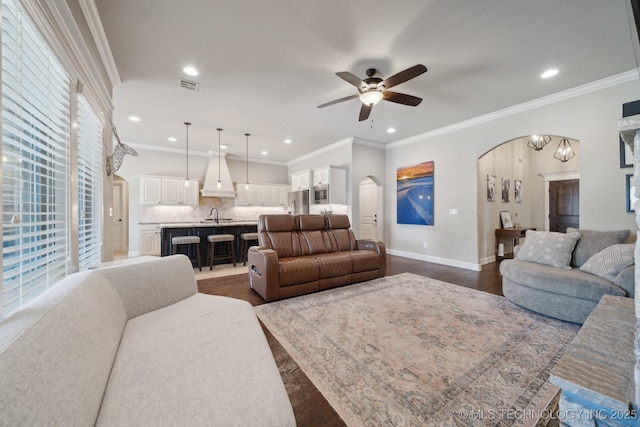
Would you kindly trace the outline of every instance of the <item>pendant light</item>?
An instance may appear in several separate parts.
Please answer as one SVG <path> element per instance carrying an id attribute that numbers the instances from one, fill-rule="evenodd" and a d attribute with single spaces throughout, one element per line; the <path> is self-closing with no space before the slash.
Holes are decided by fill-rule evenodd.
<path id="1" fill-rule="evenodd" d="M 568 161 L 571 158 L 575 156 L 575 154 L 573 151 L 568 139 L 563 137 L 560 142 L 556 151 L 553 157 L 559 160 L 564 163 Z"/>
<path id="2" fill-rule="evenodd" d="M 249 166 L 248 157 L 249 154 L 248 149 L 248 140 L 250 135 L 249 133 L 245 133 L 246 141 L 246 180 L 245 189 L 248 190 L 249 188 L 248 170 Z"/>
<path id="3" fill-rule="evenodd" d="M 534 149 L 535 151 L 539 151 L 543 149 L 551 140 L 551 136 L 546 136 L 532 135 L 529 139 L 527 146 Z"/>
<path id="4" fill-rule="evenodd" d="M 186 176 L 185 187 L 187 187 L 190 185 L 189 170 L 189 136 L 189 126 L 192 124 L 189 122 L 183 122 L 186 127 Z"/>
<path id="5" fill-rule="evenodd" d="M 222 128 L 217 128 L 218 134 L 218 144 L 218 164 L 219 162 L 218 169 L 218 175 L 219 175 L 217 184 L 217 188 L 221 188 L 222 184 L 221 179 L 221 158 L 220 160 L 221 154 L 221 134 Z"/>

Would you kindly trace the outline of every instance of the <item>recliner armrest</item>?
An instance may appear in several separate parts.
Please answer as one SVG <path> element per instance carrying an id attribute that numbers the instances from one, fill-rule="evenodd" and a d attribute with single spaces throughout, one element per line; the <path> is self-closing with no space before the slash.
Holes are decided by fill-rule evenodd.
<path id="1" fill-rule="evenodd" d="M 279 292 L 280 288 L 279 277 L 279 264 L 277 252 L 271 249 L 257 246 L 251 246 L 248 251 L 248 262 L 250 287 L 256 291 L 266 302 L 273 301 L 279 299 Z"/>
<path id="2" fill-rule="evenodd" d="M 380 256 L 380 277 L 385 276 L 386 274 L 386 249 L 384 244 L 382 241 L 370 240 L 356 240 L 357 248 L 359 250 L 371 250 L 377 252 Z"/>

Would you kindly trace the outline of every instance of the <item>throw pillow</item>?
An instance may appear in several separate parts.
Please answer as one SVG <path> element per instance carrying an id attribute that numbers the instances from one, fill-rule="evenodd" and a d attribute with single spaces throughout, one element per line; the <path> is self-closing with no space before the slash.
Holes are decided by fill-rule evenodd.
<path id="1" fill-rule="evenodd" d="M 580 268 L 581 270 L 604 278 L 608 280 L 613 281 L 618 274 L 624 269 L 634 263 L 634 254 L 635 244 L 616 244 L 604 249 L 591 257 Z"/>
<path id="2" fill-rule="evenodd" d="M 602 250 L 612 245 L 626 243 L 630 234 L 630 230 L 602 231 L 577 229 L 573 228 L 567 228 L 567 232 L 578 232 L 582 235 L 579 241 L 578 241 L 574 250 L 571 265 L 573 267 L 580 267 L 591 257 Z"/>
<path id="3" fill-rule="evenodd" d="M 570 264 L 572 252 L 575 246 L 577 241 L 581 236 L 579 232 L 573 232 L 565 233 L 528 230 L 526 230 L 524 243 L 518 252 L 515 258 L 520 260 L 543 264 L 566 269 L 571 269 Z"/>

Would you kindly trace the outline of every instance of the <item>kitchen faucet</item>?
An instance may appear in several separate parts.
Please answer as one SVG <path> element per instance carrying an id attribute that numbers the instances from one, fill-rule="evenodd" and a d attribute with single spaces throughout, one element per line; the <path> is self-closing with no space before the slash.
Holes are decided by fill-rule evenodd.
<path id="1" fill-rule="evenodd" d="M 218 223 L 219 223 L 219 218 L 218 209 L 214 207 L 210 209 L 209 216 L 210 218 L 215 210 L 215 222 Z"/>

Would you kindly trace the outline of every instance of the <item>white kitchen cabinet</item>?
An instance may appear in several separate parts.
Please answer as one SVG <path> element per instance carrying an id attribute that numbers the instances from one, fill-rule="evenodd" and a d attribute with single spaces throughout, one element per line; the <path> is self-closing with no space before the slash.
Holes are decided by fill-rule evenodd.
<path id="1" fill-rule="evenodd" d="M 279 206 L 283 207 L 288 205 L 288 194 L 291 190 L 290 186 L 277 185 L 273 185 L 271 189 L 271 206 Z"/>
<path id="2" fill-rule="evenodd" d="M 162 203 L 169 205 L 176 205 L 181 204 L 182 200 L 182 191 L 181 186 L 182 180 L 177 178 L 162 178 Z"/>
<path id="3" fill-rule="evenodd" d="M 190 180 L 188 185 L 184 185 L 188 182 L 184 179 L 173 177 L 151 176 L 140 176 L 140 205 L 165 205 L 169 206 L 176 205 L 190 205 L 197 206 L 199 203 L 199 181 L 195 180 Z"/>
<path id="4" fill-rule="evenodd" d="M 140 176 L 140 203 L 143 205 L 156 205 L 162 203 L 162 178 L 153 176 Z"/>
<path id="5" fill-rule="evenodd" d="M 313 186 L 321 185 L 325 185 L 329 184 L 329 175 L 330 167 L 325 167 L 327 168 L 315 169 L 314 168 L 313 175 Z"/>
<path id="6" fill-rule="evenodd" d="M 249 206 L 249 191 L 248 186 L 244 183 L 236 183 L 236 197 L 234 200 L 234 206 Z"/>
<path id="7" fill-rule="evenodd" d="M 274 202 L 272 199 L 272 192 L 273 186 L 271 185 L 260 185 L 260 205 L 265 206 L 273 206 Z"/>
<path id="8" fill-rule="evenodd" d="M 260 206 L 262 203 L 262 189 L 266 185 L 256 184 L 249 184 L 247 189 L 247 183 L 237 183 L 236 188 L 237 195 L 234 201 L 234 206 Z"/>
<path id="9" fill-rule="evenodd" d="M 189 180 L 188 185 L 186 185 L 186 180 L 181 180 L 182 188 L 182 204 L 189 205 L 198 206 L 199 204 L 200 189 L 199 188 L 199 181 L 195 180 Z"/>
<path id="10" fill-rule="evenodd" d="M 344 167 L 330 166 L 319 168 L 313 170 L 313 186 L 322 185 L 328 185 L 328 204 L 347 204 L 347 171 Z"/>
<path id="11" fill-rule="evenodd" d="M 160 237 L 160 228 L 156 226 L 141 226 L 140 230 L 139 239 L 140 255 L 153 255 L 160 256 L 161 252 Z"/>
<path id="12" fill-rule="evenodd" d="M 295 191 L 308 189 L 310 188 L 311 174 L 309 170 L 301 172 L 291 175 L 292 190 Z"/>

